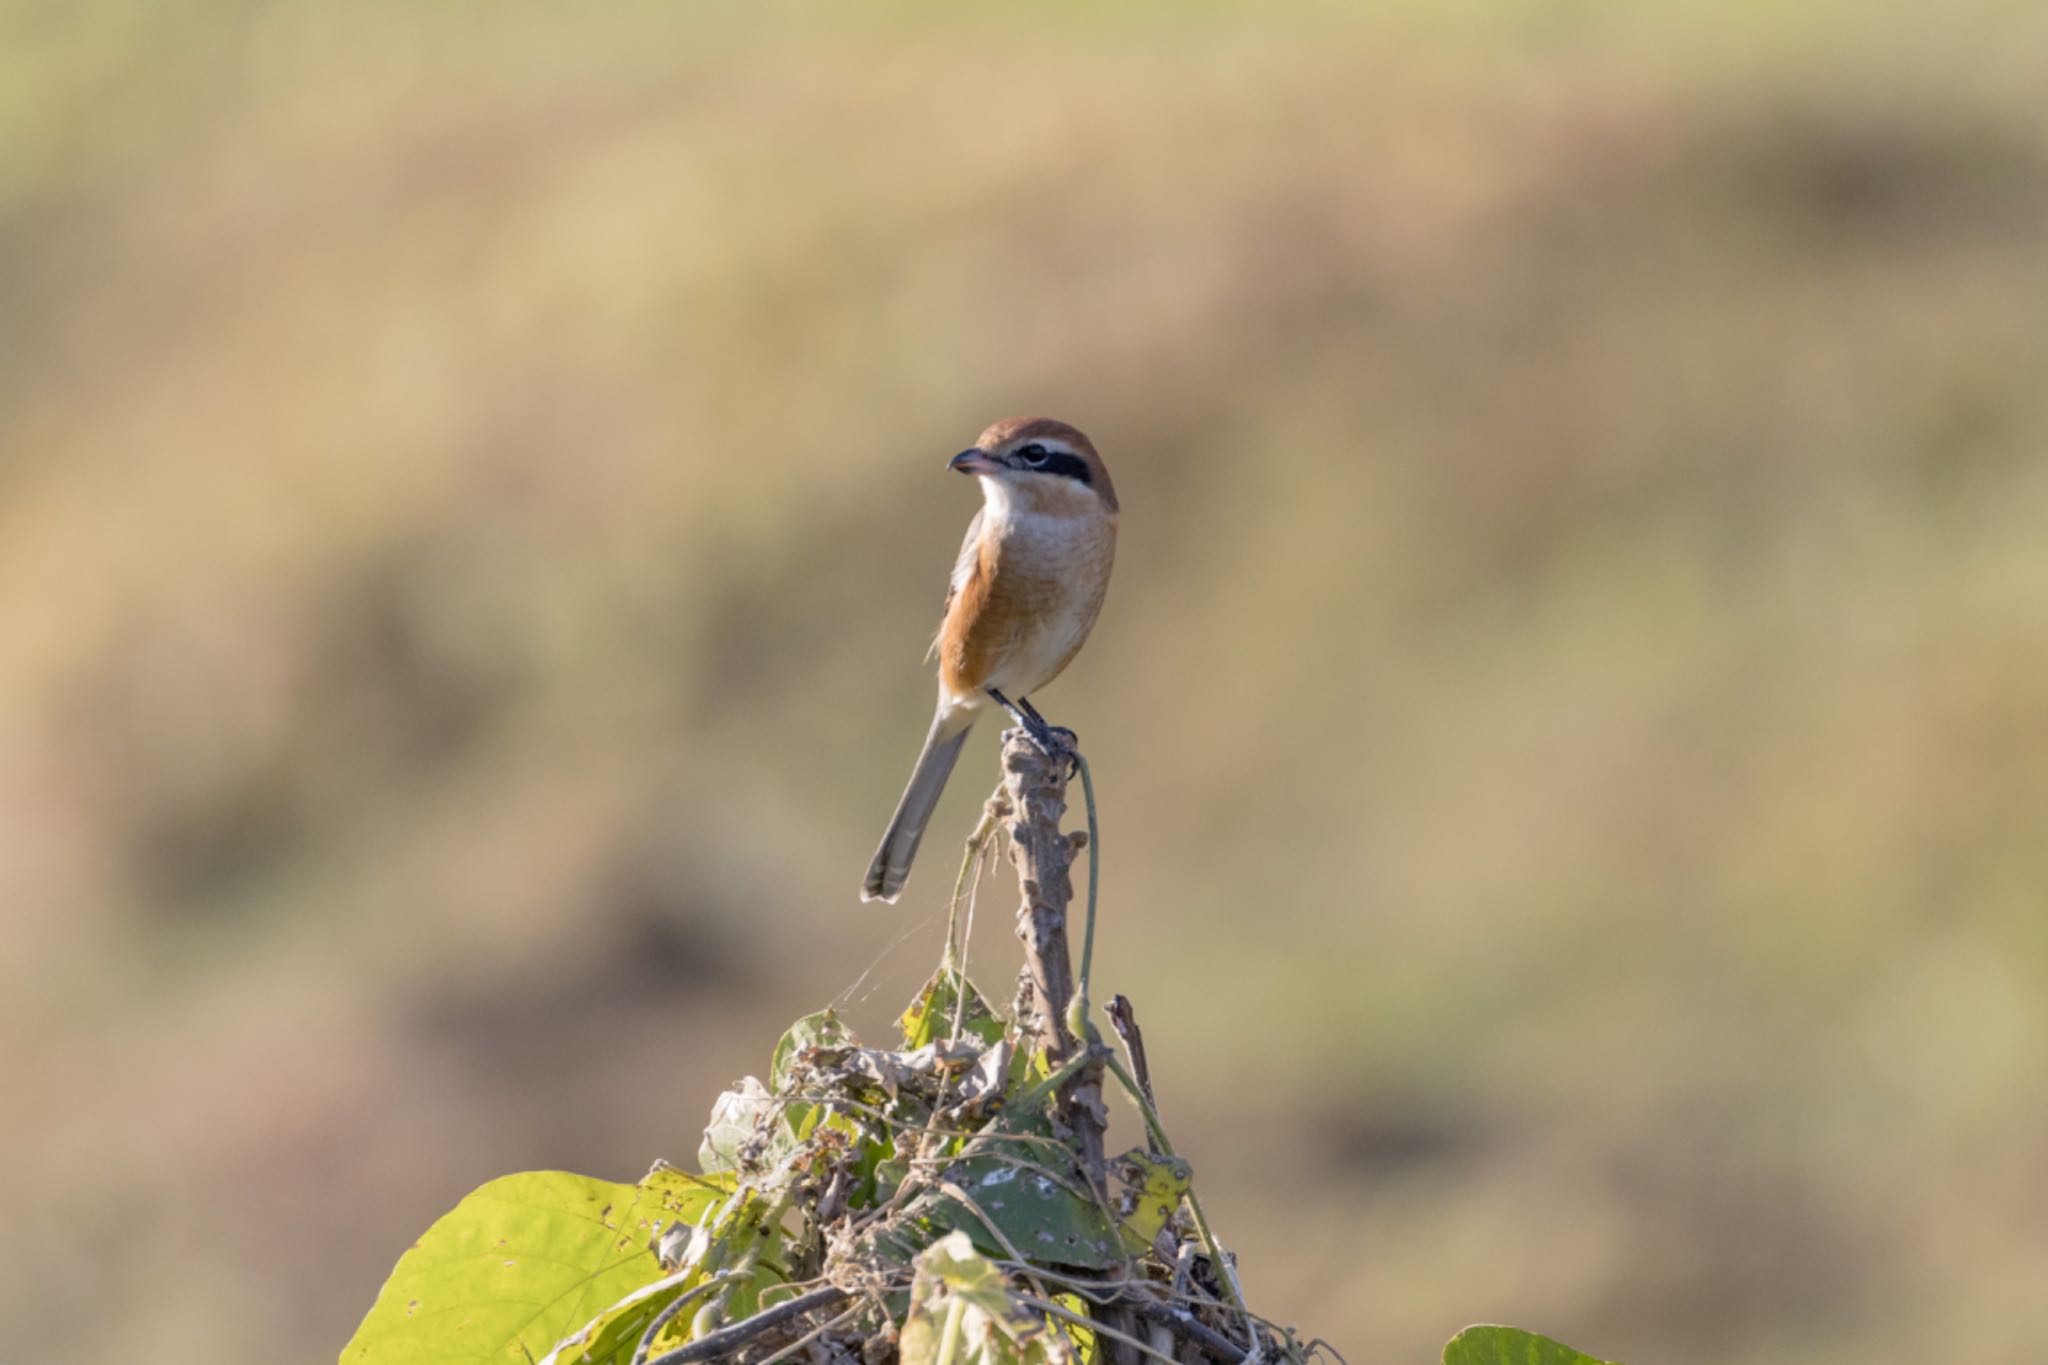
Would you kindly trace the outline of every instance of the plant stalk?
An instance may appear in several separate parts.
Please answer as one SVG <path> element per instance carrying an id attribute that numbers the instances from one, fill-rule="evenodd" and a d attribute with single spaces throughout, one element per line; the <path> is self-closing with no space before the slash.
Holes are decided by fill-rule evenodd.
<path id="1" fill-rule="evenodd" d="M 1060 1109 L 1076 1135 L 1076 1152 L 1088 1185 L 1102 1192 L 1105 1113 L 1101 1101 L 1102 1068 L 1084 1019 L 1075 1027 L 1073 1007 L 1078 1003 L 1069 945 L 1068 912 L 1073 894 L 1070 868 L 1076 847 L 1059 826 L 1066 809 L 1069 755 L 1046 752 L 1021 728 L 1004 733 L 1002 757 L 1004 784 L 1012 815 L 1010 851 L 1023 897 L 1016 922 L 1024 944 L 1031 989 L 1032 1028 L 1053 1072 L 1064 1073 L 1066 1063 L 1080 1057 L 1081 1065 L 1061 1084 Z"/>

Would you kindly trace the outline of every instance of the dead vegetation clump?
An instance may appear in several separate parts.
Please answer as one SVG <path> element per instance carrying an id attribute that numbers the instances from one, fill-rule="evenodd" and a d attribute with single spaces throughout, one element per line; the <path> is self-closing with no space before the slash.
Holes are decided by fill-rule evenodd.
<path id="1" fill-rule="evenodd" d="M 957 1365 L 1065 1365 L 1075 1361 L 1196 1365 L 1308 1359 L 1325 1348 L 1255 1314 L 1158 1116 L 1135 1009 L 1119 996 L 1106 1009 L 1122 1055 L 1095 1028 L 1089 1001 L 1095 902 L 1094 858 L 1076 973 L 1068 933 L 1072 858 L 1097 835 L 1085 761 L 1013 731 L 1004 737 L 1003 781 L 966 846 L 941 965 L 904 1012 L 893 1046 L 868 1046 L 830 1009 L 798 1020 L 776 1045 L 766 1082 L 750 1076 L 717 1099 L 693 1175 L 662 1162 L 634 1187 L 554 1174 L 508 1177 L 474 1193 L 404 1257 L 343 1359 L 367 1362 L 445 1345 L 483 1346 L 559 1365 L 671 1365 L 727 1359 L 747 1365 Z M 967 980 L 961 954 L 981 870 L 1005 844 L 1018 874 L 1025 963 L 1011 1012 L 1000 1014 Z M 1122 1089 L 1145 1119 L 1145 1145 L 1106 1156 L 1105 1085 Z M 1090 835 L 1062 831 L 1068 781 L 1077 772 L 1090 792 Z"/>

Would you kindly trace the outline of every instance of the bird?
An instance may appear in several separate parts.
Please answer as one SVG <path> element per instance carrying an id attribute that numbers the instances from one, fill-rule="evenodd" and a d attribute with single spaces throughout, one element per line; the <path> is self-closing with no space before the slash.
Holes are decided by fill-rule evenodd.
<path id="1" fill-rule="evenodd" d="M 924 746 L 866 875 L 860 898 L 894 903 L 901 893 L 927 825 L 974 722 L 991 704 L 1002 707 L 1048 751 L 1072 753 L 1073 732 L 1047 724 L 1028 698 L 1063 672 L 1085 643 L 1103 605 L 1114 557 L 1120 506 L 1108 471 L 1090 439 L 1075 427 L 1050 417 L 1011 418 L 989 426 L 973 446 L 950 458 L 949 469 L 978 478 L 984 503 L 971 521 L 952 570 L 941 624 L 930 654 L 938 659 L 938 702 Z"/>

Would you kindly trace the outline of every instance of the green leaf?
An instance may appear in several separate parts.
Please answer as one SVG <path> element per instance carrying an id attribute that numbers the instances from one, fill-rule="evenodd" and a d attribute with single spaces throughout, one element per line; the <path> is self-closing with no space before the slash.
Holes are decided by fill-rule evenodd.
<path id="1" fill-rule="evenodd" d="M 722 1206 L 716 1221 L 708 1229 L 713 1245 L 706 1259 L 706 1269 L 724 1271 L 746 1271 L 727 1288 L 717 1292 L 713 1301 L 722 1304 L 725 1315 L 732 1321 L 749 1316 L 757 1310 L 760 1292 L 787 1279 L 782 1261 L 785 1233 L 778 1219 L 786 1204 L 744 1188 L 736 1199 Z"/>
<path id="2" fill-rule="evenodd" d="M 788 1029 L 777 1044 L 771 1062 L 769 1088 L 778 1099 L 779 1127 L 770 1136 L 763 1155 L 770 1162 L 809 1135 L 817 1116 L 817 1106 L 790 1098 L 801 1073 L 800 1061 L 821 1049 L 848 1049 L 859 1047 L 857 1035 L 829 1008 L 801 1018 Z"/>
<path id="3" fill-rule="evenodd" d="M 1059 1159 L 1043 1147 L 1019 1145 L 1011 1152 L 997 1151 L 957 1162 L 948 1172 L 950 1179 L 971 1200 L 972 1208 L 952 1196 L 935 1193 L 924 1197 L 919 1210 L 937 1229 L 964 1231 L 978 1248 L 991 1255 L 1009 1255 L 988 1228 L 991 1223 L 1025 1258 L 1105 1270 L 1122 1262 L 1125 1254 L 1115 1230 L 1074 1174 L 1055 1180 L 1050 1162 Z"/>
<path id="4" fill-rule="evenodd" d="M 989 1045 L 999 1042 L 1004 1035 L 1004 1025 L 969 981 L 957 972 L 942 968 L 933 975 L 906 1009 L 900 1020 L 904 1050 L 911 1051 L 950 1037 L 953 1017 L 960 1005 L 960 994 L 963 988 L 966 996 L 962 1032 Z"/>
<path id="5" fill-rule="evenodd" d="M 646 1185 L 622 1185 L 561 1172 L 535 1172 L 500 1178 L 473 1192 L 433 1225 L 400 1260 L 340 1358 L 346 1363 L 441 1365 L 445 1362 L 530 1362 L 548 1353 L 563 1336 L 633 1291 L 663 1277 L 650 1243 L 667 1222 L 701 1213 L 712 1196 L 696 1184 L 677 1181 L 680 1172 L 657 1172 Z"/>
<path id="6" fill-rule="evenodd" d="M 1004 1274 L 977 1252 L 965 1234 L 955 1233 L 933 1244 L 918 1256 L 910 1303 L 899 1341 L 901 1365 L 933 1365 L 945 1358 L 967 1365 L 1049 1365 L 1048 1341 L 1053 1337 L 1044 1318 L 1015 1298 Z M 946 1339 L 950 1332 L 954 1339 L 949 1349 Z"/>
<path id="7" fill-rule="evenodd" d="M 1445 1346 L 1442 1356 L 1443 1365 L 1612 1365 L 1548 1338 L 1510 1327 L 1491 1325 L 1467 1327 Z"/>
<path id="8" fill-rule="evenodd" d="M 694 1268 L 642 1287 L 614 1304 L 576 1333 L 562 1341 L 539 1365 L 624 1365 L 631 1360 L 652 1321 L 698 1277 Z M 661 1339 L 673 1345 L 688 1326 L 688 1316 L 663 1331 Z"/>
<path id="9" fill-rule="evenodd" d="M 539 1365 L 627 1365 L 654 1318 L 680 1295 L 700 1286 L 722 1252 L 730 1254 L 740 1242 L 767 1260 L 780 1251 L 780 1232 L 772 1229 L 773 1241 L 760 1242 L 766 1205 L 757 1197 L 725 1198 L 735 1191 L 732 1176 L 706 1180 L 662 1165 L 641 1183 L 671 1191 L 693 1211 L 692 1226 L 702 1225 L 713 1242 L 706 1260 L 686 1263 L 674 1273 L 629 1293 L 559 1344 Z M 708 1292 L 707 1304 L 724 1295 L 728 1303 L 742 1308 L 741 1317 L 756 1310 L 761 1292 L 785 1278 L 773 1265 L 757 1264 L 750 1273 L 733 1278 L 724 1286 Z M 687 1313 L 669 1323 L 654 1344 L 665 1349 L 688 1341 L 693 1316 Z"/>
<path id="10" fill-rule="evenodd" d="M 925 1195 L 915 1209 L 931 1231 L 962 1231 L 987 1255 L 1009 1255 L 989 1225 L 1028 1259 L 1101 1269 L 1110 1269 L 1147 1250 L 1188 1189 L 1192 1173 L 1184 1160 L 1153 1156 L 1139 1148 L 1109 1163 L 1112 1222 L 1075 1175 L 1054 1179 L 1056 1155 L 1042 1146 L 1011 1142 L 957 1163 L 948 1173 L 968 1202 L 943 1193 Z"/>
<path id="11" fill-rule="evenodd" d="M 1013 1303 L 1007 1278 L 987 1259 L 976 1251 L 967 1237 L 956 1232 L 931 1245 L 918 1259 L 918 1270 L 944 1288 L 991 1315 L 998 1327 L 1013 1338 L 1034 1333 L 1038 1323 L 1031 1313 Z"/>
<path id="12" fill-rule="evenodd" d="M 639 1184 L 638 1189 L 656 1197 L 667 1222 L 698 1223 L 711 1206 L 732 1193 L 736 1183 L 730 1175 L 699 1176 L 664 1163 L 656 1166 Z"/>
<path id="13" fill-rule="evenodd" d="M 1066 1335 L 1073 1345 L 1072 1360 L 1060 1361 L 1058 1365 L 1072 1365 L 1073 1360 L 1078 1360 L 1081 1365 L 1100 1365 L 1102 1358 L 1100 1339 L 1094 1330 L 1072 1321 L 1058 1321 L 1055 1328 Z M 1071 1292 L 1056 1292 L 1052 1299 L 1054 1303 L 1079 1317 L 1086 1318 L 1092 1315 L 1091 1305 L 1079 1295 Z"/>
<path id="14" fill-rule="evenodd" d="M 1144 1149 L 1135 1149 L 1110 1163 L 1115 1209 L 1124 1246 L 1131 1255 L 1142 1255 L 1148 1250 L 1187 1192 L 1193 1175 L 1186 1160 L 1154 1155 Z"/>

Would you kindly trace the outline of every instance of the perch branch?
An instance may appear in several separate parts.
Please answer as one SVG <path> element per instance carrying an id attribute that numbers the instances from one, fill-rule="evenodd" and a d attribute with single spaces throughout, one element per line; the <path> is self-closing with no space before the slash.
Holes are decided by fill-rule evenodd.
<path id="1" fill-rule="evenodd" d="M 1019 876 L 1022 901 L 1018 914 L 1018 933 L 1024 942 L 1033 1008 L 1032 1028 L 1054 1072 L 1078 1057 L 1082 1064 L 1061 1086 L 1059 1111 L 1075 1133 L 1084 1174 L 1091 1187 L 1101 1187 L 1105 1114 L 1102 1102 L 1102 1064 L 1090 1041 L 1070 1023 L 1069 1008 L 1076 1001 L 1067 914 L 1073 893 L 1070 873 L 1075 844 L 1059 829 L 1066 807 L 1068 756 L 1046 752 L 1021 728 L 1003 735 L 1002 765 L 1013 819 L 1010 854 Z"/>

